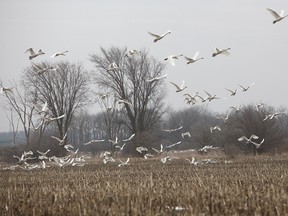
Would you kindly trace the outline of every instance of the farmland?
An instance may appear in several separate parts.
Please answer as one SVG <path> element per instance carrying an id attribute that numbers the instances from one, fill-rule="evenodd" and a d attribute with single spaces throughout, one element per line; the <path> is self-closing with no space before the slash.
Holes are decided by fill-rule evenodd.
<path id="1" fill-rule="evenodd" d="M 20 169 L 0 171 L 0 215 L 285 215 L 288 211 L 288 163 L 283 156 L 275 157 L 258 156 L 254 157 L 237 158 L 226 164 L 223 159 L 214 164 L 190 165 L 183 157 L 164 164 L 155 158 L 147 160 L 131 158 L 129 166 L 118 167 L 115 163 L 104 164 L 98 161 L 90 162 L 81 167 L 66 167 L 62 168 L 54 166 L 44 169 L 24 170 Z"/>

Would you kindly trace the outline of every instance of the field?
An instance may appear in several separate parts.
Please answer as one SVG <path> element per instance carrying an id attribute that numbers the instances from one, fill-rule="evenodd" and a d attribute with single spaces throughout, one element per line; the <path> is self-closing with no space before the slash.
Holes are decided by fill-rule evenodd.
<path id="1" fill-rule="evenodd" d="M 288 209 L 288 162 L 282 157 L 257 156 L 252 158 L 236 159 L 231 163 L 220 162 L 215 164 L 190 165 L 183 157 L 164 164 L 157 159 L 148 160 L 131 158 L 129 166 L 117 167 L 116 163 L 104 164 L 97 162 L 89 163 L 82 167 L 53 167 L 28 171 L 20 169 L 0 171 L 0 215 L 230 215 L 287 215 Z"/>

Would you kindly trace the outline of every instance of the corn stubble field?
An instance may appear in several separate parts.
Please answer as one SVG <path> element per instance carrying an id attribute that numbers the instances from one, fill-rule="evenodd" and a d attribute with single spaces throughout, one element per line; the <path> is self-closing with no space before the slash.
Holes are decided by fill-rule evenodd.
<path id="1" fill-rule="evenodd" d="M 67 167 L 63 168 L 55 167 L 29 171 L 20 169 L 14 170 L 1 170 L 0 189 L 1 193 L 0 200 L 0 215 L 286 215 L 288 211 L 288 162 L 283 158 L 258 156 L 253 158 L 236 159 L 231 163 L 206 164 L 199 166 L 192 165 L 181 159 L 175 160 L 168 164 L 163 164 L 155 159 L 149 161 L 131 158 L 129 166 L 118 167 L 114 164 L 90 163 L 82 167 Z"/>

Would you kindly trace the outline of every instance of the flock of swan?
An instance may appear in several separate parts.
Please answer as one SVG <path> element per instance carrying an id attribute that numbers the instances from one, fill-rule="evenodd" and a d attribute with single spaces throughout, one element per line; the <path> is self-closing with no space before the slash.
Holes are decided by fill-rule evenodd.
<path id="1" fill-rule="evenodd" d="M 10 169 L 12 170 L 18 167 L 27 170 L 38 168 L 42 168 L 43 169 L 49 167 L 45 161 L 47 161 L 60 167 L 71 166 L 83 166 L 88 156 L 78 156 L 78 148 L 75 152 L 71 149 L 75 148 L 70 144 L 66 144 L 64 147 L 70 155 L 63 157 L 59 157 L 53 156 L 49 157 L 46 155 L 50 152 L 50 148 L 45 152 L 36 151 L 38 155 L 36 157 L 32 151 L 24 151 L 20 157 L 15 155 L 12 156 L 18 160 L 18 164 L 13 166 L 5 167 L 3 169 Z M 150 150 L 143 146 L 136 147 L 136 151 L 143 156 L 145 160 L 152 157 L 160 156 L 165 152 L 169 153 L 172 148 L 181 144 L 182 140 L 175 143 L 165 146 L 161 144 L 159 149 L 153 148 Z M 192 95 L 188 93 L 184 94 L 186 103 L 194 105 L 200 99 L 203 103 L 207 101 L 210 102 L 215 99 L 222 99 L 213 94 L 204 91 L 207 97 L 200 96 L 198 92 Z M 55 117 L 51 116 L 47 107 L 47 103 L 45 103 L 43 107 L 35 106 L 42 118 L 40 125 L 32 129 L 36 130 L 43 124 L 48 124 L 52 121 L 65 117 L 65 114 Z M 183 56 L 189 65 L 205 58 L 199 57 L 199 51 L 197 51 L 193 57 L 187 57 L 182 54 L 176 55 L 170 55 L 163 60 L 168 61 L 173 66 L 175 66 L 175 61 Z M 119 141 L 116 135 L 115 140 L 108 140 L 117 152 L 122 152 L 128 142 L 134 138 L 135 134 L 132 134 L 129 138 Z M 242 136 L 237 140 L 240 142 L 244 141 L 254 145 L 259 149 L 264 142 L 264 138 L 258 144 L 255 140 L 260 138 L 256 135 L 252 134 L 249 138 Z M 58 69 L 53 67 L 45 68 L 32 62 L 32 66 L 39 76 L 49 71 L 55 71 Z M 274 16 L 273 24 L 279 22 L 288 16 L 288 15 L 284 15 L 284 9 L 280 13 L 268 8 L 266 9 Z M 111 152 L 107 151 L 101 153 L 100 157 L 103 161 L 104 164 L 116 162 L 116 159 L 114 159 Z M 210 159 L 198 160 L 198 162 L 193 156 L 191 159 L 185 158 L 190 164 L 196 165 L 201 164 L 216 163 L 215 160 Z M 36 53 L 32 48 L 28 48 L 25 53 L 29 53 L 29 60 L 32 60 L 41 55 L 46 54 L 40 49 Z M 215 49 L 211 57 L 215 57 L 219 55 L 230 55 L 231 48 L 226 48 L 222 49 L 216 48 Z M 170 30 L 160 35 L 154 33 L 148 32 L 154 39 L 153 42 L 155 43 L 161 40 L 171 33 Z M 184 91 L 187 87 L 184 80 L 180 86 L 174 82 L 170 82 L 176 89 L 176 93 Z M 162 163 L 166 163 L 178 158 L 170 154 L 164 156 L 159 158 Z M 262 121 L 267 121 L 282 115 L 285 112 L 278 112 L 267 115 Z M 141 52 L 136 50 L 127 50 L 125 57 L 132 57 L 141 54 Z M 8 87 L 0 87 L 0 94 L 13 94 L 13 89 Z M 219 147 L 205 146 L 197 150 L 202 154 Z M 118 159 L 118 167 L 121 167 L 130 165 L 130 157 L 124 161 Z M 108 64 L 107 72 L 110 72 L 120 68 L 116 63 L 115 63 Z M 148 82 L 156 82 L 167 77 L 167 73 L 160 76 L 149 79 Z M 61 139 L 52 135 L 52 138 L 58 141 L 59 145 L 63 145 L 67 136 L 67 132 Z M 165 132 L 171 134 L 182 129 L 183 125 L 179 127 L 171 129 L 161 129 Z M 126 99 L 117 100 L 117 104 L 126 104 L 132 107 L 132 104 Z M 247 91 L 256 83 L 253 83 L 247 86 L 239 85 L 243 92 Z M 221 132 L 221 129 L 218 125 L 210 127 L 210 132 L 215 133 L 216 131 Z M 68 51 L 57 52 L 50 56 L 52 58 L 59 56 L 64 56 Z M 87 145 L 100 143 L 106 140 L 91 140 L 83 145 Z M 191 134 L 187 131 L 181 133 L 182 139 L 190 138 Z M 231 96 L 235 96 L 237 92 L 237 88 L 233 90 L 226 88 L 227 91 L 229 91 Z M 230 112 L 226 116 L 218 117 L 224 120 L 224 123 L 227 124 Z M 261 103 L 256 105 L 256 110 L 258 111 L 266 104 Z M 236 112 L 240 111 L 240 107 L 235 107 L 231 106 L 230 108 Z M 28 161 L 32 161 L 36 159 L 40 162 L 36 163 L 28 163 Z M 110 94 L 102 94 L 101 97 L 106 97 Z M 121 145 L 119 144 L 125 142 Z"/>

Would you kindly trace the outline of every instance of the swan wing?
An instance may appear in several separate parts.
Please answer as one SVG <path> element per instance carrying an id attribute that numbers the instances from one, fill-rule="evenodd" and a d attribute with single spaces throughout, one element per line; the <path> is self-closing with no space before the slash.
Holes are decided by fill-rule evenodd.
<path id="1" fill-rule="evenodd" d="M 280 15 L 278 13 L 271 9 L 267 8 L 267 9 L 274 17 L 276 19 L 280 18 Z"/>
<path id="2" fill-rule="evenodd" d="M 180 88 L 178 85 L 172 82 L 169 83 L 173 84 L 176 88 L 178 91 Z"/>
<path id="3" fill-rule="evenodd" d="M 197 59 L 198 55 L 199 55 L 199 51 L 198 51 L 194 54 L 193 58 L 194 60 Z"/>
<path id="4" fill-rule="evenodd" d="M 157 38 L 161 37 L 159 35 L 149 32 L 148 33 L 152 36 Z"/>

